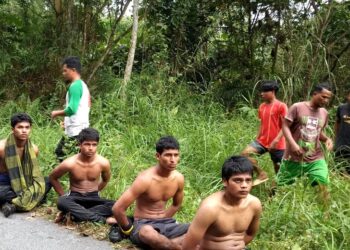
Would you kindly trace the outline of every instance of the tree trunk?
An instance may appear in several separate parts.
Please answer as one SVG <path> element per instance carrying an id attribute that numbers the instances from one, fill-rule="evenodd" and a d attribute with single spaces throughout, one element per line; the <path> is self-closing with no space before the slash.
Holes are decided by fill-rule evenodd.
<path id="1" fill-rule="evenodd" d="M 138 23 L 138 16 L 139 0 L 133 0 L 134 5 L 133 6 L 133 25 L 131 37 L 130 48 L 129 50 L 127 62 L 124 75 L 124 79 L 122 87 L 121 94 L 122 98 L 125 99 L 126 88 L 127 84 L 130 80 L 133 65 L 135 52 L 137 39 Z"/>

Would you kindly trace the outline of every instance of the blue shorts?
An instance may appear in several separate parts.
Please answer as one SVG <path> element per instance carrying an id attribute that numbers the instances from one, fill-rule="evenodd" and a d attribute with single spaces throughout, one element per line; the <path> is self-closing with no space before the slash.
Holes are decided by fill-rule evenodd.
<path id="1" fill-rule="evenodd" d="M 256 140 L 255 140 L 248 145 L 252 147 L 256 150 L 259 155 L 265 154 L 263 153 L 269 152 L 271 160 L 276 164 L 280 164 L 282 161 L 283 156 L 284 154 L 284 150 L 280 150 L 276 149 L 270 150 L 270 151 Z"/>

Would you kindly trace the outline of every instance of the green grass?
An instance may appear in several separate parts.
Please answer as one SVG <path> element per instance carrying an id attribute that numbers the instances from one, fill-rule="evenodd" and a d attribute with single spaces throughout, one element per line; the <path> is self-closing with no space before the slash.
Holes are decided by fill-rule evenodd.
<path id="1" fill-rule="evenodd" d="M 184 174 L 186 180 L 185 197 L 182 209 L 176 216 L 179 221 L 187 222 L 191 221 L 201 200 L 210 194 L 221 189 L 220 171 L 222 163 L 228 156 L 239 153 L 256 135 L 258 124 L 254 109 L 246 107 L 228 113 L 220 104 L 213 102 L 210 95 L 192 94 L 190 90 L 180 84 L 176 86 L 168 86 L 159 82 L 152 85 L 136 81 L 130 86 L 127 102 L 123 103 L 119 98 L 117 91 L 94 98 L 91 114 L 91 125 L 99 130 L 101 134 L 99 153 L 109 159 L 112 167 L 113 177 L 102 195 L 111 199 L 117 199 L 124 190 L 130 185 L 137 174 L 155 163 L 155 152 L 154 145 L 160 136 L 170 134 L 178 138 L 181 145 L 181 161 L 177 169 Z M 349 198 L 350 188 L 349 179 L 343 178 L 336 169 L 331 154 L 326 154 L 331 170 L 331 201 L 328 219 L 324 215 L 325 210 L 317 198 L 316 190 L 308 185 L 306 179 L 301 179 L 295 184 L 278 189 L 277 194 L 272 198 L 268 197 L 271 181 L 256 188 L 251 192 L 262 200 L 264 210 L 259 233 L 251 245 L 252 249 L 350 249 L 350 213 Z M 39 147 L 41 167 L 47 175 L 57 163 L 53 152 L 63 132 L 56 121 L 51 121 L 49 117 L 50 109 L 41 107 L 40 100 L 32 102 L 23 97 L 16 102 L 3 103 L 0 113 L 0 136 L 5 137 L 10 131 L 8 118 L 16 111 L 27 111 L 34 119 L 32 139 Z M 268 173 L 271 180 L 274 178 L 273 167 L 267 154 L 258 158 L 259 163 Z M 53 191 L 50 197 L 52 203 L 55 199 Z"/>

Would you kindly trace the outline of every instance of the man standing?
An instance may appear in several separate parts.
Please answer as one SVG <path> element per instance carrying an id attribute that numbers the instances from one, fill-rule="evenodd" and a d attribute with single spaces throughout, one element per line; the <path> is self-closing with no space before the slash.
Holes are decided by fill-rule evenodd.
<path id="1" fill-rule="evenodd" d="M 184 194 L 184 176 L 176 170 L 179 159 L 179 145 L 176 139 L 170 136 L 160 138 L 156 145 L 156 156 L 158 164 L 150 168 L 139 174 L 128 190 L 123 193 L 113 207 L 113 212 L 120 228 L 121 233 L 127 236 L 130 236 L 130 240 L 135 244 L 143 248 L 148 247 L 155 249 L 181 249 L 180 243 L 188 228 L 188 224 L 179 224 L 172 218 L 181 206 Z M 136 205 L 134 213 L 134 223 L 131 222 L 126 215 L 126 210 L 136 199 Z M 167 209 L 166 206 L 168 199 L 172 199 L 172 203 Z"/>
<path id="2" fill-rule="evenodd" d="M 282 132 L 282 123 L 284 118 L 287 113 L 287 105 L 276 98 L 276 94 L 279 88 L 277 81 L 265 80 L 267 81 L 262 81 L 261 88 L 261 96 L 264 102 L 259 107 L 258 112 L 258 116 L 261 122 L 258 137 L 242 151 L 241 155 L 245 156 L 252 162 L 254 169 L 258 174 L 257 178 L 253 183 L 253 187 L 269 179 L 266 173 L 259 167 L 256 160 L 252 158 L 252 154 L 259 155 L 269 152 L 274 168 L 276 175 L 278 172 L 285 148 L 285 139 Z"/>
<path id="3" fill-rule="evenodd" d="M 9 216 L 17 210 L 20 211 L 29 211 L 38 205 L 44 198 L 46 194 L 50 189 L 50 183 L 45 181 L 40 170 L 37 158 L 39 152 L 38 147 L 31 142 L 29 138 L 31 130 L 32 120 L 30 116 L 25 113 L 16 113 L 11 118 L 12 133 L 7 138 L 0 141 L 0 205 L 2 205 L 2 211 L 5 217 Z"/>
<path id="4" fill-rule="evenodd" d="M 287 141 L 287 146 L 281 166 L 280 170 L 277 176 L 277 185 L 291 184 L 299 176 L 306 174 L 310 180 L 312 185 L 319 185 L 320 190 L 323 197 L 324 201 L 328 201 L 329 195 L 326 187 L 329 183 L 328 168 L 327 163 L 325 162 L 320 142 L 324 142 L 328 150 L 332 150 L 333 144 L 332 140 L 325 135 L 323 131 L 327 124 L 328 120 L 328 112 L 323 107 L 327 105 L 332 95 L 330 85 L 323 83 L 315 86 L 312 92 L 312 96 L 310 101 L 296 103 L 291 106 L 283 123 L 283 132 Z"/>
<path id="5" fill-rule="evenodd" d="M 246 157 L 240 156 L 233 156 L 226 160 L 222 168 L 222 179 L 224 186 L 224 190 L 215 193 L 206 198 L 201 204 L 189 229 L 185 237 L 182 250 L 187 250 L 199 249 L 203 250 L 207 249 L 224 250 L 228 249 L 243 250 L 248 243 L 252 241 L 259 227 L 260 216 L 262 211 L 262 207 L 259 199 L 249 194 L 252 187 L 252 180 L 253 168 L 252 164 Z"/>
<path id="6" fill-rule="evenodd" d="M 63 220 L 65 214 L 70 213 L 74 221 L 92 221 L 105 223 L 107 218 L 112 216 L 112 208 L 114 201 L 103 199 L 99 197 L 99 193 L 107 184 L 111 175 L 110 164 L 108 160 L 96 153 L 99 140 L 99 134 L 95 129 L 87 128 L 81 131 L 78 136 L 80 153 L 66 159 L 60 165 L 54 169 L 50 175 L 50 180 L 55 190 L 60 196 L 57 203 L 57 207 L 61 211 L 56 218 L 56 222 Z M 69 191 L 66 195 L 58 179 L 67 173 L 69 174 L 69 180 L 70 186 Z M 114 218 L 110 220 L 115 222 Z"/>
<path id="7" fill-rule="evenodd" d="M 70 84 L 68 91 L 66 95 L 66 108 L 63 110 L 55 110 L 51 112 L 51 118 L 53 119 L 58 116 L 64 116 L 64 123 L 65 133 L 69 141 L 74 143 L 77 141 L 75 139 L 82 129 L 89 127 L 89 115 L 91 103 L 91 99 L 88 87 L 81 79 L 81 66 L 80 61 L 78 57 L 68 57 L 63 60 L 62 66 L 62 73 L 65 81 Z M 58 159 L 62 161 L 65 155 L 64 148 L 66 143 L 67 138 L 62 137 L 56 148 L 55 152 Z"/>
<path id="8" fill-rule="evenodd" d="M 341 160 L 345 160 L 347 165 L 345 169 L 348 174 L 350 174 L 350 89 L 347 93 L 346 99 L 346 103 L 344 104 L 339 106 L 336 113 L 335 134 L 335 154 L 337 159 Z"/>

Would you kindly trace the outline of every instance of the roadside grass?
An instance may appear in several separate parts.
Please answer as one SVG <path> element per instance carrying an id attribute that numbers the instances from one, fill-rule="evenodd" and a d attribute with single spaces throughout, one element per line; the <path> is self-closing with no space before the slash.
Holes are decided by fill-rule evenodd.
<path id="1" fill-rule="evenodd" d="M 160 136 L 170 134 L 179 139 L 181 150 L 181 161 L 177 169 L 184 174 L 186 180 L 183 207 L 175 217 L 182 222 L 190 222 L 203 198 L 222 188 L 220 177 L 222 164 L 226 158 L 239 152 L 255 138 L 258 126 L 254 109 L 247 107 L 238 109 L 228 113 L 221 105 L 214 102 L 210 95 L 194 94 L 181 84 L 169 87 L 161 83 L 156 83 L 160 90 L 136 81 L 130 86 L 127 103 L 121 101 L 116 90 L 94 99 L 91 114 L 91 126 L 99 130 L 101 134 L 99 153 L 109 159 L 112 167 L 113 177 L 101 195 L 110 199 L 116 199 L 127 189 L 139 172 L 156 163 L 154 145 Z M 350 249 L 350 208 L 349 195 L 350 189 L 349 178 L 342 176 L 338 169 L 338 163 L 334 163 L 332 153 L 327 153 L 326 158 L 329 164 L 331 183 L 329 187 L 331 198 L 329 209 L 325 209 L 317 195 L 317 189 L 309 186 L 306 179 L 302 178 L 292 185 L 279 188 L 275 196 L 268 196 L 274 176 L 273 167 L 268 155 L 258 157 L 258 163 L 269 173 L 270 181 L 253 189 L 251 193 L 261 199 L 264 210 L 262 215 L 260 229 L 255 239 L 249 246 L 253 249 Z M 3 103 L 0 112 L 0 135 L 3 139 L 10 131 L 9 118 L 15 111 L 27 111 L 34 119 L 32 141 L 39 146 L 40 152 L 39 158 L 43 172 L 47 175 L 58 164 L 53 152 L 63 132 L 59 126 L 59 121 L 50 121 L 49 116 L 51 107 L 42 107 L 39 100 L 31 102 L 23 96 L 20 100 Z M 100 231 L 105 232 L 105 227 L 87 223 L 88 235 Z M 57 196 L 51 191 L 46 206 L 54 206 Z M 69 181 L 65 177 L 63 184 L 67 189 Z M 132 207 L 128 212 L 132 214 Z"/>

